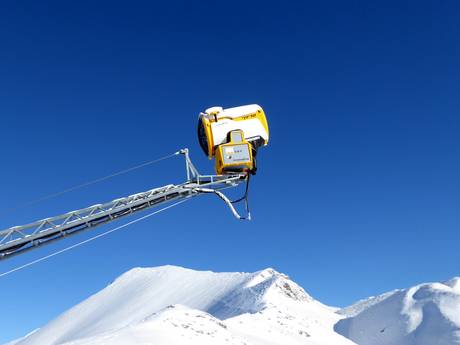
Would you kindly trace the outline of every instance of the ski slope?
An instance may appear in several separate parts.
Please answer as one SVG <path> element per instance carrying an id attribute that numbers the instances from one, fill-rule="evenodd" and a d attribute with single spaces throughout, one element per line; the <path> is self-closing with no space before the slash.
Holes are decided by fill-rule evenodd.
<path id="1" fill-rule="evenodd" d="M 58 344 L 86 345 L 105 344 L 115 345 L 156 344 L 189 344 L 270 345 L 293 344 L 319 345 L 323 344 L 350 345 L 354 343 L 334 332 L 333 326 L 341 317 L 330 308 L 316 301 L 286 276 L 272 269 L 268 269 L 254 273 L 217 273 L 191 270 L 172 266 L 153 268 L 136 268 L 122 275 L 107 287 L 61 315 L 40 329 L 13 344 L 19 345 Z"/>

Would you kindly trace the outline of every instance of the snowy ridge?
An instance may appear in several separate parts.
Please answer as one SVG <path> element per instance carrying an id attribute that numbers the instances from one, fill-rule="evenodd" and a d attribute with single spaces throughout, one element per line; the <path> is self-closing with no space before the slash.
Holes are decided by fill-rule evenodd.
<path id="1" fill-rule="evenodd" d="M 285 303 L 291 301 L 299 301 L 308 302 L 313 300 L 304 290 L 295 283 L 289 280 L 287 276 L 281 274 L 270 268 L 253 274 L 250 278 L 228 294 L 222 297 L 217 303 L 210 307 L 208 311 L 212 314 L 222 319 L 226 319 L 246 313 L 255 313 L 275 305 L 283 305 L 283 303 L 277 303 L 278 298 L 286 298 Z"/>
<path id="2" fill-rule="evenodd" d="M 361 345 L 449 345 L 460 344 L 460 278 L 456 277 L 444 283 L 432 283 L 422 284 L 403 290 L 398 290 L 364 301 L 359 302 L 355 305 L 344 309 L 340 312 L 349 317 L 339 321 L 335 327 L 336 331 Z"/>
<path id="3" fill-rule="evenodd" d="M 107 287 L 61 315 L 43 327 L 12 343 L 18 345 L 218 345 L 357 345 L 460 345 L 460 278 L 456 277 L 443 283 L 422 284 L 406 289 L 396 290 L 360 301 L 349 307 L 339 310 L 323 305 L 306 293 L 304 289 L 284 275 L 270 268 L 254 273 L 216 273 L 208 271 L 198 271 L 172 266 L 149 268 L 135 268 L 122 275 Z"/>
<path id="4" fill-rule="evenodd" d="M 337 314 L 343 315 L 347 317 L 352 317 L 373 306 L 374 305 L 379 303 L 401 290 L 395 290 L 390 292 L 389 292 L 376 296 L 372 296 L 368 298 L 359 301 L 350 306 L 337 310 Z"/>
<path id="5" fill-rule="evenodd" d="M 217 273 L 205 271 L 196 271 L 174 266 L 163 266 L 154 268 L 135 268 L 122 275 L 107 287 L 61 315 L 42 328 L 18 341 L 16 345 L 71 344 L 109 344 L 113 345 L 132 344 L 244 344 L 248 345 L 289 344 L 353 344 L 333 331 L 333 325 L 341 318 L 327 307 L 316 301 L 286 276 L 270 268 L 254 273 Z"/>

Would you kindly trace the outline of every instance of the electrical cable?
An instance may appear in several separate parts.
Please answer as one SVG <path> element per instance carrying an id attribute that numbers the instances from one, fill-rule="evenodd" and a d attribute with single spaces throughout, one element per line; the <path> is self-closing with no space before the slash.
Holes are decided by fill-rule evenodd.
<path id="1" fill-rule="evenodd" d="M 250 174 L 248 174 L 246 182 L 246 186 L 244 195 L 241 198 L 231 201 L 230 200 L 231 204 L 235 204 L 240 202 L 244 200 L 246 213 L 248 215 L 248 219 L 251 219 L 251 215 L 249 205 L 249 201 L 248 197 L 250 180 Z"/>
<path id="2" fill-rule="evenodd" d="M 237 203 L 245 199 L 247 199 L 248 195 L 249 186 L 250 178 L 251 175 L 248 175 L 247 177 L 245 191 L 244 195 L 241 198 L 231 201 L 232 205 L 233 204 Z"/>

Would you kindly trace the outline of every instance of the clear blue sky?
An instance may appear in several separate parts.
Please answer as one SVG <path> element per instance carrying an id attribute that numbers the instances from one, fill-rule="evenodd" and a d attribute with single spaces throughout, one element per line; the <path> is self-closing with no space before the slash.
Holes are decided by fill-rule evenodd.
<path id="1" fill-rule="evenodd" d="M 34 267 L 0 279 L 0 343 L 23 335 L 95 292 L 131 267 L 169 264 L 219 271 L 254 271 L 271 266 L 287 274 L 323 303 L 342 306 L 368 296 L 421 282 L 443 280 L 459 274 L 460 208 L 460 46 L 459 7 L 458 1 L 330 1 L 324 2 L 210 1 L 194 2 L 106 1 L 3 1 L 0 6 L 0 144 L 2 161 L 0 209 L 4 209 L 187 147 L 201 170 L 211 173 L 213 165 L 203 156 L 196 139 L 197 112 L 214 105 L 231 106 L 254 103 L 264 106 L 270 123 L 272 139 L 269 147 L 260 152 L 259 173 L 252 184 L 251 199 L 254 220 L 249 223 L 235 221 L 222 203 L 206 196 Z M 4 228 L 184 179 L 183 162 L 172 160 L 18 212 L 1 214 L 0 225 Z M 0 264 L 1 272 L 90 237 L 90 232 Z M 113 224 L 92 233 L 108 230 Z"/>

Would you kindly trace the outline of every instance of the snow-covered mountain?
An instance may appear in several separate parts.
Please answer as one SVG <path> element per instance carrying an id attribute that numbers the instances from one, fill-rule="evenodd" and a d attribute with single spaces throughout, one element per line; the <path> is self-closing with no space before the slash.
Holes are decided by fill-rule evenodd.
<path id="1" fill-rule="evenodd" d="M 423 284 L 404 290 L 397 290 L 361 301 L 349 307 L 340 310 L 326 306 L 315 300 L 300 287 L 286 276 L 271 269 L 250 273 L 217 273 L 206 271 L 196 271 L 174 266 L 164 266 L 153 268 L 136 268 L 122 275 L 107 287 L 66 312 L 40 329 L 10 344 L 21 345 L 50 345 L 54 344 L 77 345 L 186 345 L 286 345 L 451 345 L 460 344 L 460 277 L 444 283 Z"/>
<path id="2" fill-rule="evenodd" d="M 172 345 L 189 344 L 268 345 L 325 344 L 348 345 L 355 344 L 333 331 L 334 324 L 342 317 L 335 310 L 316 301 L 286 276 L 270 269 L 254 273 L 217 273 L 191 270 L 172 266 L 153 268 L 136 268 L 122 275 L 109 286 L 66 312 L 40 329 L 17 341 L 15 345 L 46 345 L 50 344 L 94 345 L 99 344 L 116 345 L 139 344 Z"/>
<path id="3" fill-rule="evenodd" d="M 408 289 L 397 290 L 359 302 L 347 308 L 342 309 L 339 313 L 348 317 L 336 323 L 335 330 L 360 345 L 451 345 L 460 344 L 460 278 L 455 278 L 443 283 L 431 283 L 418 285 Z"/>

